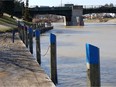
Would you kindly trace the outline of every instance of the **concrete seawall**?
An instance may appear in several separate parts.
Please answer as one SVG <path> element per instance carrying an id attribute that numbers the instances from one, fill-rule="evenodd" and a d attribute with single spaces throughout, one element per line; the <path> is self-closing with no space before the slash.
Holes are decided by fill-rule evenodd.
<path id="1" fill-rule="evenodd" d="M 46 75 L 44 71 L 39 65 L 35 59 L 34 59 L 32 55 L 20 39 L 18 35 L 19 34 L 16 34 L 14 43 L 12 43 L 12 34 L 10 33 L 2 33 L 4 34 L 0 34 L 0 43 L 1 41 L 0 46 L 0 87 L 55 87 L 55 86 L 48 76 Z"/>

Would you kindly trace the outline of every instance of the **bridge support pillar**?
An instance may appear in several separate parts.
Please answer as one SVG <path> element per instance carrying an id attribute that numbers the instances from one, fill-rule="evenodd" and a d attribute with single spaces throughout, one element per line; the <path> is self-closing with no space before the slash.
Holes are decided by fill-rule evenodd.
<path id="1" fill-rule="evenodd" d="M 71 20 L 71 16 L 66 16 L 65 20 L 66 18 L 66 26 L 71 26 L 72 24 Z"/>
<path id="2" fill-rule="evenodd" d="M 83 15 L 83 6 L 73 6 L 72 9 L 72 15 L 70 16 L 66 16 L 66 26 L 84 26 L 84 23 L 82 15 Z"/>

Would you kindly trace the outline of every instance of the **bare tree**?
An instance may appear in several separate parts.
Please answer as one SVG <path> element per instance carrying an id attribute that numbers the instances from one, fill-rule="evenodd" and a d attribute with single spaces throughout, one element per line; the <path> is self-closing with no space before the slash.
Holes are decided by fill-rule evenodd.
<path id="1" fill-rule="evenodd" d="M 113 3 L 110 3 L 109 7 L 110 5 L 110 7 L 114 7 Z"/>
<path id="2" fill-rule="evenodd" d="M 3 10 L 2 5 L 2 1 L 0 1 L 0 17 L 4 16 L 3 15 L 3 11 L 2 8 Z"/>

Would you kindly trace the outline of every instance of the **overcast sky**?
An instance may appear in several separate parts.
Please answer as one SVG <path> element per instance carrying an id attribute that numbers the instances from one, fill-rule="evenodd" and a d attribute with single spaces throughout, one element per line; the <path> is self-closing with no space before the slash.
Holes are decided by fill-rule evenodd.
<path id="1" fill-rule="evenodd" d="M 29 0 L 29 6 L 36 6 L 34 5 L 43 6 L 61 6 L 61 2 L 63 6 L 63 4 L 68 4 L 71 3 L 69 4 L 82 5 L 105 5 L 107 2 L 108 4 L 113 3 L 115 6 L 116 4 L 116 0 Z M 25 1 L 27 0 L 22 0 Z"/>

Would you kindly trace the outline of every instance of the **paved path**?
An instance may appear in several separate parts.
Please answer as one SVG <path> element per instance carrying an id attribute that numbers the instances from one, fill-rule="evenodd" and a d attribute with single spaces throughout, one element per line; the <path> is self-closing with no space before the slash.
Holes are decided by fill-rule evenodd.
<path id="1" fill-rule="evenodd" d="M 8 33 L 3 33 L 5 34 L 0 34 L 0 87 L 55 87 L 51 80 L 49 78 L 40 67 L 36 61 L 28 50 L 24 45 L 20 39 L 19 39 L 18 35 L 16 35 L 15 40 L 14 44 L 13 42 L 12 44 L 12 34 Z"/>

